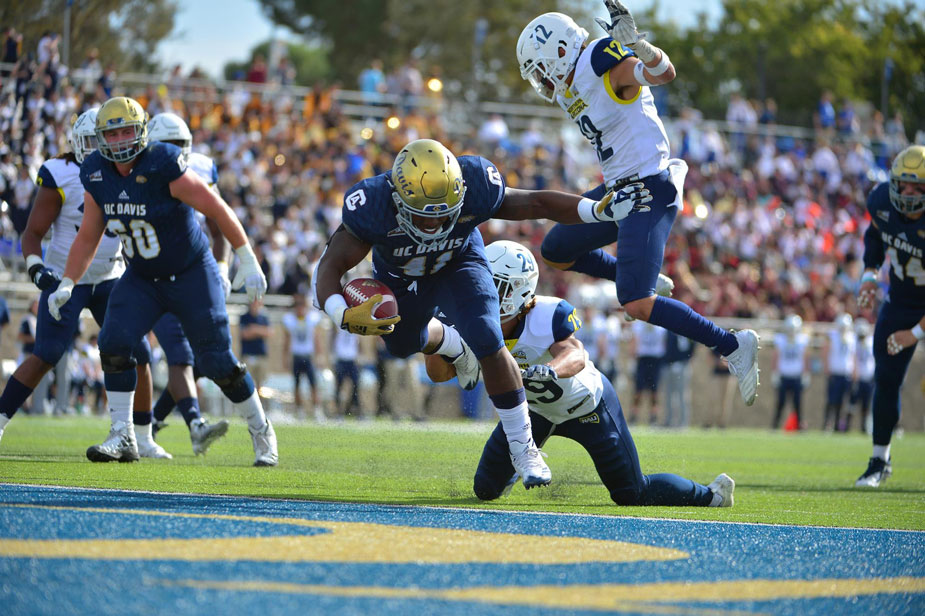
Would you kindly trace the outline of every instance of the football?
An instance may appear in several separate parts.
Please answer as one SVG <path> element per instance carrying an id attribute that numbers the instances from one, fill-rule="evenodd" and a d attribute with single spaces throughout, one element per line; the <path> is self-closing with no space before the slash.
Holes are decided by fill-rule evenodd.
<path id="1" fill-rule="evenodd" d="M 349 307 L 358 306 L 376 294 L 381 294 L 383 298 L 373 309 L 372 316 L 378 319 L 388 318 L 397 316 L 398 310 L 397 302 L 392 291 L 386 284 L 371 278 L 360 278 L 349 281 L 343 288 L 343 294 Z"/>

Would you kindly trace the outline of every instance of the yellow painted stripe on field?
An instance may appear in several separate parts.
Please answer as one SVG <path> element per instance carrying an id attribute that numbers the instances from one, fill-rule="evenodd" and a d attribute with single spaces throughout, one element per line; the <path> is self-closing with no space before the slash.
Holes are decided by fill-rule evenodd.
<path id="1" fill-rule="evenodd" d="M 663 604 L 677 603 L 759 601 L 823 598 L 845 598 L 881 594 L 908 594 L 925 592 L 925 578 L 896 577 L 867 579 L 769 580 L 751 580 L 685 583 L 627 584 L 479 587 L 456 589 L 434 589 L 315 585 L 268 581 L 242 580 L 231 581 L 211 580 L 163 580 L 153 582 L 207 590 L 304 594 L 347 597 L 448 600 L 506 605 L 518 605 L 577 610 L 627 610 L 657 613 L 672 613 L 673 609 L 689 613 L 688 609 Z"/>
<path id="2" fill-rule="evenodd" d="M 295 535 L 260 537 L 246 536 L 218 538 L 42 540 L 20 539 L 0 539 L 0 557 L 215 561 L 415 563 L 474 563 L 568 564 L 591 562 L 625 562 L 674 560 L 687 558 L 690 554 L 677 550 L 602 539 L 528 535 L 466 530 L 303 519 L 168 512 L 145 510 L 16 505 L 12 506 L 40 509 L 111 514 L 255 522 L 313 528 L 328 531 L 317 535 Z"/>

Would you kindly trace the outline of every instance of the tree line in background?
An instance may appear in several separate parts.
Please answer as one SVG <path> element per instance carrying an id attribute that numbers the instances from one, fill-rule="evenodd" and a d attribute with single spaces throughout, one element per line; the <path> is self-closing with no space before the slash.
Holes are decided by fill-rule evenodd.
<path id="1" fill-rule="evenodd" d="M 667 50 L 680 75 L 669 87 L 669 103 L 675 112 L 683 106 L 694 106 L 710 118 L 723 118 L 732 90 L 754 99 L 775 98 L 779 123 L 809 125 L 821 93 L 829 89 L 838 100 L 868 101 L 880 108 L 885 70 L 888 74 L 888 112 L 903 111 L 908 128 L 925 126 L 925 11 L 907 0 L 886 3 L 879 0 L 723 0 L 721 17 L 711 22 L 704 13 L 696 16 L 694 27 L 681 28 L 675 21 L 658 22 L 659 4 L 634 13 L 641 30 L 648 31 L 652 41 Z M 467 2 L 430 0 L 257 0 L 270 20 L 302 38 L 300 42 L 289 40 L 285 44 L 295 83 L 303 85 L 335 81 L 354 89 L 359 72 L 379 57 L 387 67 L 397 67 L 413 56 L 419 58 L 422 70 L 439 73 L 450 93 L 473 99 L 539 102 L 520 77 L 513 50 L 522 27 L 541 12 L 557 10 L 570 14 L 595 37 L 603 35 L 591 16 L 605 12 L 596 0 L 471 0 Z M 74 0 L 71 7 L 70 66 L 78 67 L 91 49 L 98 49 L 102 64 L 113 63 L 119 71 L 149 71 L 157 68 L 156 46 L 173 32 L 176 0 Z M 23 34 L 28 52 L 45 30 L 63 32 L 65 0 L 0 3 L 0 27 L 13 26 Z M 225 77 L 242 73 L 257 52 L 267 57 L 271 42 L 265 42 L 226 67 Z"/>

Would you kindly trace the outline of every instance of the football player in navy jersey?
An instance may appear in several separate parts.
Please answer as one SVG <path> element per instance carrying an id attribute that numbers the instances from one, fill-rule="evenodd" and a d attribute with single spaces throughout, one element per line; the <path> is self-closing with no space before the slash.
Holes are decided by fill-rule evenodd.
<path id="1" fill-rule="evenodd" d="M 110 292 L 125 268 L 118 239 L 113 233 L 103 239 L 95 257 L 74 288 L 72 301 L 59 320 L 53 319 L 48 309 L 47 298 L 59 285 L 69 249 L 77 233 L 84 208 L 84 191 L 79 178 L 80 164 L 96 147 L 95 127 L 97 110 L 92 109 L 82 113 L 72 125 L 69 140 L 71 151 L 46 161 L 39 169 L 37 181 L 38 188 L 26 228 L 22 236 L 22 248 L 30 278 L 42 293 L 37 313 L 35 344 L 32 351 L 9 379 L 0 398 L 0 438 L 5 427 L 47 372 L 55 366 L 70 346 L 78 329 L 82 308 L 88 308 L 98 324 L 103 324 Z M 138 394 L 134 401 L 135 412 L 150 412 L 151 401 L 150 348 L 143 337 L 137 340 L 133 350 L 137 360 Z M 51 228 L 53 236 L 42 259 L 42 240 Z M 143 452 L 149 457 L 161 457 L 157 449 Z"/>
<path id="2" fill-rule="evenodd" d="M 215 381 L 248 421 L 257 466 L 277 465 L 278 458 L 275 433 L 266 418 L 251 377 L 233 354 L 221 276 L 204 233 L 195 218 L 193 208 L 214 219 L 241 259 L 234 286 L 244 286 L 250 298 L 262 296 L 267 285 L 242 227 L 226 203 L 195 173 L 187 171 L 186 158 L 178 146 L 147 141 L 147 115 L 136 100 L 121 96 L 108 100 L 99 110 L 96 126 L 98 149 L 82 164 L 80 178 L 86 192 L 83 219 L 67 259 L 64 278 L 48 299 L 49 310 L 56 319 L 72 295 L 75 278 L 80 278 L 90 262 L 106 228 L 121 237 L 128 267 L 111 292 L 107 318 L 100 331 L 99 344 L 113 427 L 104 443 L 88 448 L 87 457 L 94 461 L 132 461 L 138 458 L 134 429 L 129 417 L 136 377 L 132 341 L 147 333 L 165 312 L 176 314 L 188 335 L 201 373 Z"/>
<path id="3" fill-rule="evenodd" d="M 645 195 L 637 193 L 606 196 L 599 202 L 553 191 L 524 191 L 507 187 L 501 173 L 490 161 L 474 155 L 457 158 L 439 142 L 423 139 L 407 144 L 397 155 L 391 171 L 359 182 L 345 194 L 341 226 L 332 234 L 314 277 L 316 307 L 323 307 L 336 326 L 360 335 L 384 335 L 388 352 L 401 359 L 415 353 L 438 354 L 455 366 L 460 385 L 469 390 L 477 384 L 481 370 L 487 391 L 501 419 L 514 466 L 527 488 L 550 483 L 551 474 L 532 438 L 526 400 L 519 368 L 504 345 L 498 320 L 498 297 L 484 252 L 484 245 L 477 226 L 491 218 L 514 220 L 547 218 L 567 223 L 577 223 L 592 212 L 612 216 L 617 208 L 629 208 Z M 348 307 L 342 293 L 341 278 L 372 250 L 375 277 L 394 290 L 400 316 L 377 320 L 370 314 L 382 295 L 374 296 L 359 306 Z M 434 317 L 439 309 L 455 327 L 447 327 Z"/>
<path id="4" fill-rule="evenodd" d="M 757 354 L 759 337 L 752 329 L 729 333 L 683 303 L 669 298 L 673 283 L 660 273 L 666 243 L 676 217 L 683 208 L 683 186 L 688 167 L 683 160 L 670 158 L 669 140 L 657 112 L 650 88 L 670 83 L 676 72 L 666 52 L 648 43 L 638 32 L 630 11 L 619 0 L 604 0 L 612 22 L 597 21 L 608 35 L 589 42 L 589 33 L 565 14 L 547 13 L 532 20 L 522 32 L 515 47 L 521 74 L 544 100 L 558 104 L 595 148 L 605 183 L 584 195 L 592 199 L 600 198 L 606 190 L 646 190 L 646 199 L 615 217 L 620 225 L 592 220 L 586 225 L 554 227 L 543 240 L 542 257 L 552 266 L 615 281 L 618 298 L 629 317 L 645 321 L 718 350 L 727 359 L 729 371 L 737 377 L 740 394 L 747 405 L 754 404 L 759 383 Z M 617 241 L 616 260 L 601 248 Z"/>
<path id="5" fill-rule="evenodd" d="M 890 257 L 889 290 L 879 312 L 874 331 L 873 350 L 875 361 L 873 409 L 873 452 L 866 470 L 856 481 L 858 487 L 877 487 L 891 475 L 890 441 L 900 416 L 900 390 L 918 341 L 925 339 L 925 227 L 925 146 L 915 145 L 902 150 L 893 160 L 889 181 L 876 186 L 868 196 L 867 207 L 872 221 L 865 233 L 864 269 L 857 303 L 862 308 L 871 307 L 877 295 L 879 272 L 886 256 Z"/>
<path id="6" fill-rule="evenodd" d="M 501 327 L 506 345 L 519 365 L 528 396 L 533 438 L 541 444 L 554 435 L 574 440 L 588 452 L 602 481 L 614 502 L 624 506 L 700 506 L 733 507 L 735 482 L 727 474 L 720 474 L 708 487 L 671 473 L 643 475 L 636 448 L 614 388 L 588 357 L 585 347 L 575 334 L 583 327 L 577 311 L 567 300 L 535 294 L 539 276 L 534 256 L 523 245 L 501 239 L 485 248 L 499 296 Z M 474 479 L 474 492 L 480 500 L 492 500 L 506 494 L 516 480 L 515 471 L 507 454 L 503 429 L 499 423 L 486 443 Z M 452 379 L 452 367 L 430 355 L 426 360 L 429 377 L 436 382 Z"/>

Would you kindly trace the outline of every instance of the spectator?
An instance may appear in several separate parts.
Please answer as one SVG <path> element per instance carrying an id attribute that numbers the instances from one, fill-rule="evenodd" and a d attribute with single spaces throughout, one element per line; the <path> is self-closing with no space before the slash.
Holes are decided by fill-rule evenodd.
<path id="1" fill-rule="evenodd" d="M 810 342 L 809 336 L 802 331 L 802 319 L 797 315 L 790 315 L 785 319 L 784 331 L 774 334 L 774 354 L 772 362 L 775 367 L 771 380 L 778 392 L 776 412 L 771 427 L 776 430 L 779 426 L 788 396 L 791 400 L 798 430 L 804 428 L 801 410 L 802 395 L 809 378 L 808 350 Z"/>
<path id="2" fill-rule="evenodd" d="M 239 322 L 239 331 L 241 339 L 241 353 L 242 361 L 246 364 L 255 384 L 256 390 L 260 394 L 261 386 L 265 383 L 268 371 L 268 364 L 267 341 L 271 334 L 270 322 L 268 317 L 262 309 L 262 301 L 258 299 L 250 303 L 247 312 L 241 315 Z"/>
<path id="3" fill-rule="evenodd" d="M 817 108 L 814 114 L 814 126 L 816 130 L 826 134 L 831 135 L 834 130 L 836 122 L 836 114 L 832 103 L 833 97 L 831 91 L 825 90 L 821 95 Z"/>
<path id="4" fill-rule="evenodd" d="M 2 341 L 2 332 L 8 325 L 10 321 L 10 315 L 7 303 L 5 299 L 0 295 L 0 341 Z"/>
<path id="5" fill-rule="evenodd" d="M 869 413 L 873 390 L 875 363 L 873 353 L 873 331 L 869 322 L 862 318 L 857 318 L 855 322 L 855 331 L 857 338 L 854 379 L 850 403 L 857 406 L 859 424 L 858 429 L 863 432 L 872 433 L 872 415 L 869 422 Z M 847 415 L 845 428 L 847 432 L 850 427 L 851 415 Z"/>
<path id="6" fill-rule="evenodd" d="M 659 409 L 658 398 L 658 388 L 666 347 L 667 331 L 663 328 L 641 321 L 633 321 L 632 328 L 633 353 L 636 359 L 635 388 L 629 423 L 637 423 L 639 415 L 639 409 L 644 392 L 649 392 L 650 404 L 649 425 L 657 425 Z"/>
<path id="7" fill-rule="evenodd" d="M 842 421 L 841 414 L 845 399 L 850 391 L 851 382 L 854 372 L 854 363 L 856 352 L 857 338 L 853 329 L 853 321 L 850 315 L 843 313 L 836 318 L 834 325 L 828 336 L 823 353 L 825 360 L 825 371 L 827 378 L 827 396 L 822 429 L 830 431 L 838 430 L 845 431 L 845 425 Z"/>
<path id="8" fill-rule="evenodd" d="M 359 373 L 358 362 L 360 337 L 338 328 L 334 331 L 333 340 L 333 349 L 335 380 L 335 402 L 338 413 L 345 417 L 355 412 L 358 419 L 361 415 L 361 411 L 359 399 Z M 346 402 L 341 404 L 343 385 L 347 380 L 351 381 L 351 392 Z"/>
<path id="9" fill-rule="evenodd" d="M 679 336 L 672 332 L 668 332 L 666 342 L 666 350 L 664 358 L 664 369 L 665 373 L 664 384 L 665 410 L 664 427 L 688 428 L 690 422 L 691 398 L 691 377 L 692 373 L 690 361 L 696 349 L 695 345 L 690 339 Z"/>
<path id="10" fill-rule="evenodd" d="M 22 48 L 22 35 L 18 33 L 14 27 L 10 27 L 6 28 L 3 50 L 2 64 L 15 64 L 18 62 Z M 0 78 L 6 78 L 13 72 L 8 69 L 3 69 L 0 73 Z"/>
<path id="11" fill-rule="evenodd" d="M 246 77 L 247 82 L 262 84 L 267 82 L 267 67 L 265 59 L 263 55 L 258 53 L 254 57 L 248 70 Z"/>
<path id="12" fill-rule="evenodd" d="M 376 417 L 389 414 L 395 422 L 407 417 L 417 422 L 426 420 L 423 386 L 421 382 L 419 372 L 421 364 L 417 357 L 397 358 L 389 353 L 381 337 L 376 337 L 377 363 L 376 367 L 378 380 L 377 400 L 378 404 Z"/>
<path id="13" fill-rule="evenodd" d="M 293 297 L 293 310 L 283 315 L 284 337 L 283 357 L 284 364 L 290 367 L 294 380 L 294 399 L 296 411 L 300 415 L 304 412 L 300 388 L 301 376 L 305 377 L 309 385 L 313 413 L 318 419 L 322 418 L 318 395 L 315 367 L 312 360 L 316 348 L 321 348 L 321 344 L 316 346 L 316 340 L 319 331 L 318 326 L 323 316 L 318 310 L 309 311 L 307 301 L 304 295 L 296 293 Z"/>
<path id="14" fill-rule="evenodd" d="M 382 61 L 378 58 L 374 58 L 368 67 L 361 72 L 358 78 L 358 85 L 360 90 L 364 95 L 365 103 L 375 105 L 381 104 L 382 96 L 386 91 L 386 80 L 382 69 L 383 65 Z"/>
<path id="15" fill-rule="evenodd" d="M 710 349 L 713 357 L 713 374 L 715 386 L 709 389 L 709 396 L 710 402 L 707 406 L 709 414 L 704 418 L 703 427 L 707 428 L 716 427 L 724 430 L 730 416 L 736 383 L 735 379 L 731 378 L 725 359 L 716 349 Z M 717 392 L 719 392 L 719 400 L 717 400 Z"/>

